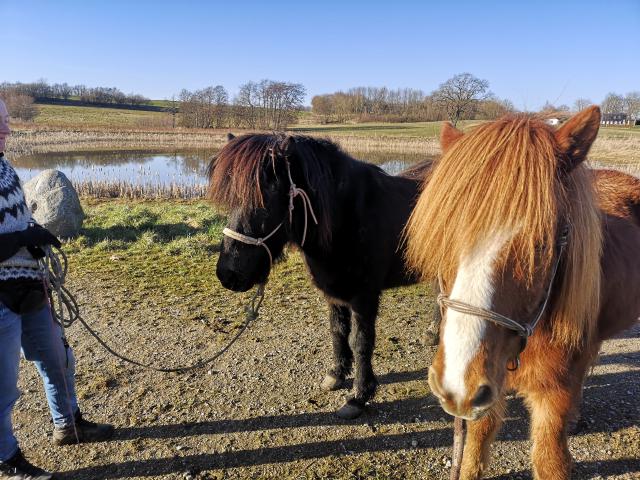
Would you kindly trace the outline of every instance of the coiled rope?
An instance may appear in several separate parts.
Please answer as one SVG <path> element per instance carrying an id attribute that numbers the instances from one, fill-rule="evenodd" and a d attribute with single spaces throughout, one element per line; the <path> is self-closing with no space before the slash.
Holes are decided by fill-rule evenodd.
<path id="1" fill-rule="evenodd" d="M 42 272 L 54 319 L 61 327 L 63 331 L 77 321 L 86 329 L 105 350 L 122 361 L 150 370 L 167 373 L 180 373 L 198 369 L 216 360 L 229 350 L 232 346 L 247 329 L 252 322 L 257 319 L 264 297 L 265 284 L 258 285 L 257 289 L 245 310 L 245 319 L 241 328 L 224 347 L 213 355 L 188 366 L 164 367 L 141 362 L 119 353 L 103 340 L 81 315 L 78 303 L 74 295 L 69 291 L 65 285 L 66 276 L 68 271 L 68 260 L 66 255 L 60 248 L 45 247 L 45 257 L 39 261 Z"/>

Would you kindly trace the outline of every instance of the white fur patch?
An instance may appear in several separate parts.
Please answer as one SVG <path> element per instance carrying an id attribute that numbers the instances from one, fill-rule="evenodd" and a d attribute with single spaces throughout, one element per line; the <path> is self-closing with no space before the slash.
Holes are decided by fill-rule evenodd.
<path id="1" fill-rule="evenodd" d="M 449 309 L 446 313 L 446 320 L 443 334 L 444 356 L 444 369 L 442 383 L 445 392 L 451 394 L 456 402 L 462 402 L 466 396 L 465 376 L 469 365 L 479 349 L 486 327 L 486 320 Z M 479 245 L 472 254 L 461 260 L 459 269 L 450 295 L 451 299 L 459 300 L 474 306 L 488 309 L 491 305 L 494 292 L 493 278 L 495 261 L 497 257 L 510 235 L 498 234 Z"/>

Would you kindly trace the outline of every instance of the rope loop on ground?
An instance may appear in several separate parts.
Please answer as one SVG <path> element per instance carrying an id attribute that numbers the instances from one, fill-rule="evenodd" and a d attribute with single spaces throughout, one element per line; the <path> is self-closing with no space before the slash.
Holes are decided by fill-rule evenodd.
<path id="1" fill-rule="evenodd" d="M 60 249 L 55 249 L 46 246 L 44 258 L 39 261 L 54 320 L 61 325 L 63 331 L 77 321 L 85 328 L 106 351 L 117 358 L 127 363 L 158 372 L 169 373 L 182 373 L 198 369 L 213 362 L 226 353 L 247 329 L 251 323 L 257 319 L 264 298 L 265 284 L 259 284 L 249 304 L 245 309 L 245 319 L 240 329 L 223 348 L 210 357 L 200 360 L 192 365 L 171 367 L 158 366 L 136 360 L 119 353 L 103 340 L 81 315 L 79 306 L 75 297 L 64 285 L 68 270 L 68 260 L 66 254 Z"/>

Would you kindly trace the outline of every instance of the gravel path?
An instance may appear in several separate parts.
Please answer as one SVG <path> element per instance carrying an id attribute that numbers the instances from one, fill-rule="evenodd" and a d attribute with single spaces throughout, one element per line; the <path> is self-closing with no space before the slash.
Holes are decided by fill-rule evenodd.
<path id="1" fill-rule="evenodd" d="M 81 480 L 154 478 L 169 479 L 275 478 L 280 479 L 443 479 L 448 478 L 453 423 L 429 394 L 425 378 L 435 348 L 427 345 L 424 334 L 434 299 L 424 286 L 386 292 L 382 302 L 374 367 L 382 382 L 376 399 L 362 419 L 343 421 L 333 415 L 345 392 L 323 393 L 317 386 L 329 364 L 330 352 L 326 307 L 319 294 L 304 280 L 305 274 L 300 264 L 289 262 L 274 273 L 296 278 L 304 287 L 288 288 L 286 282 L 270 285 L 260 318 L 223 359 L 209 369 L 182 376 L 159 374 L 124 365 L 107 355 L 77 324 L 68 332 L 78 358 L 78 388 L 83 409 L 91 419 L 110 421 L 118 427 L 115 439 L 107 443 L 56 448 L 46 439 L 51 427 L 40 381 L 32 365 L 23 364 L 21 382 L 23 393 L 15 412 L 16 429 L 24 450 L 37 464 L 59 472 L 59 478 Z M 245 295 L 229 295 L 212 279 L 211 301 L 218 318 L 183 322 L 178 289 L 175 298 L 149 298 L 121 308 L 129 293 L 118 288 L 117 280 L 74 277 L 71 284 L 85 307 L 85 317 L 112 342 L 133 356 L 171 363 L 187 363 L 215 350 L 237 328 Z M 607 342 L 585 388 L 582 431 L 571 437 L 570 448 L 577 462 L 574 479 L 640 479 L 640 326 L 621 338 Z M 528 418 L 519 399 L 509 400 L 508 420 L 495 446 L 488 479 L 531 478 L 529 466 Z"/>

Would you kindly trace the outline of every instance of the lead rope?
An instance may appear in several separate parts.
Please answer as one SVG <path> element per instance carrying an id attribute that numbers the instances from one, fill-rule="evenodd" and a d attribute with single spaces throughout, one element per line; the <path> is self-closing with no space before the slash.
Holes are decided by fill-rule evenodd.
<path id="1" fill-rule="evenodd" d="M 45 247 L 45 258 L 40 260 L 40 264 L 53 318 L 61 327 L 65 344 L 66 340 L 65 329 L 70 327 L 75 321 L 79 321 L 84 327 L 106 351 L 122 361 L 150 370 L 167 373 L 178 373 L 198 369 L 214 361 L 228 351 L 231 347 L 247 329 L 252 322 L 258 318 L 260 308 L 264 298 L 265 284 L 258 285 L 257 289 L 245 310 L 245 320 L 241 328 L 223 348 L 213 355 L 188 366 L 170 367 L 159 367 L 130 358 L 116 351 L 99 336 L 80 314 L 80 309 L 75 296 L 64 286 L 68 269 L 68 261 L 64 252 L 58 248 L 54 251 L 53 247 Z"/>
<path id="2" fill-rule="evenodd" d="M 461 471 L 462 461 L 464 453 L 466 429 L 466 421 L 462 418 L 456 416 L 454 419 L 454 432 L 452 461 L 452 465 L 450 473 L 450 480 L 459 480 Z"/>

